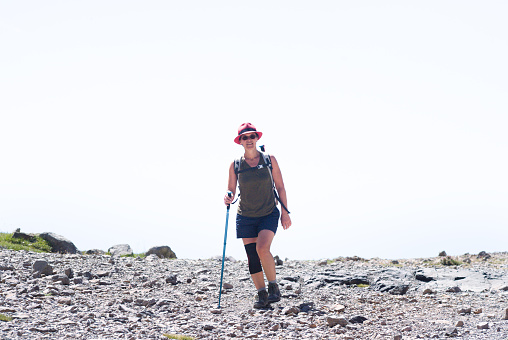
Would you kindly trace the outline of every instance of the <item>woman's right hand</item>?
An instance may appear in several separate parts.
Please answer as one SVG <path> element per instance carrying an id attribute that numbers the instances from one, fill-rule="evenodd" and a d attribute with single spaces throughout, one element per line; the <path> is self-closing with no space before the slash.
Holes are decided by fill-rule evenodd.
<path id="1" fill-rule="evenodd" d="M 231 192 L 229 192 L 225 195 L 224 200 L 225 205 L 230 205 L 232 203 L 234 198 L 234 194 Z"/>

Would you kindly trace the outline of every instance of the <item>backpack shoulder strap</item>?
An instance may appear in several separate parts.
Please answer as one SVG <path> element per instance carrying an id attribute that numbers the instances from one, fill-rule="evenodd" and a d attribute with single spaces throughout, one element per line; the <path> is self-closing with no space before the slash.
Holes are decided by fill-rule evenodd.
<path id="1" fill-rule="evenodd" d="M 234 160 L 234 171 L 237 176 L 240 171 L 241 159 L 242 158 L 238 158 Z"/>
<path id="2" fill-rule="evenodd" d="M 262 157 L 263 157 L 264 163 L 266 165 L 270 168 L 270 170 L 272 169 L 272 165 L 270 155 L 268 153 L 260 152 Z"/>
<path id="3" fill-rule="evenodd" d="M 273 167 L 272 166 L 270 155 L 263 152 L 261 152 L 265 164 L 268 168 L 269 172 L 272 182 L 273 190 L 275 197 L 277 200 L 281 205 L 288 213 L 289 214 L 290 213 L 284 204 L 283 204 L 278 195 L 273 178 L 272 171 Z"/>
<path id="4" fill-rule="evenodd" d="M 275 184 L 273 179 L 272 170 L 273 169 L 270 156 L 269 154 L 262 152 L 261 153 L 261 157 L 263 158 L 264 164 L 268 169 L 268 171 L 270 175 L 272 183 L 272 185 L 275 189 Z"/>

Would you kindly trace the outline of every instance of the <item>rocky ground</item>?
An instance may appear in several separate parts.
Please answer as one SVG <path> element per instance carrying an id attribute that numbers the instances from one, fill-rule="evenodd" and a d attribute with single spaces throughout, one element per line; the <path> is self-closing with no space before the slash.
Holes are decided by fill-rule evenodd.
<path id="1" fill-rule="evenodd" d="M 319 261 L 285 261 L 276 267 L 284 299 L 264 310 L 253 310 L 254 292 L 245 261 L 226 260 L 224 278 L 225 286 L 219 310 L 218 301 L 221 261 L 216 259 L 201 260 L 161 259 L 152 254 L 146 258 L 114 257 L 103 255 L 79 255 L 41 254 L 0 249 L 0 314 L 12 317 L 12 321 L 0 321 L 0 339 L 167 339 L 164 334 L 186 335 L 198 339 L 258 338 L 263 339 L 441 339 L 452 337 L 464 339 L 508 340 L 508 253 L 465 255 L 456 258 L 442 257 L 393 261 L 377 259 L 343 258 Z M 453 260 L 461 262 L 458 266 L 451 265 Z"/>

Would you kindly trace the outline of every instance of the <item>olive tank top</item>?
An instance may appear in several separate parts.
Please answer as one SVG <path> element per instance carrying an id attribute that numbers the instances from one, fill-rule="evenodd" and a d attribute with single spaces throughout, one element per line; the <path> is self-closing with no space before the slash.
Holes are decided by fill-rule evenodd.
<path id="1" fill-rule="evenodd" d="M 271 170 L 267 167 L 262 168 L 243 172 L 238 174 L 238 180 L 240 191 L 239 203 L 237 213 L 243 216 L 250 217 L 262 217 L 271 214 L 276 205 L 274 196 L 272 178 L 269 172 Z M 242 155 L 240 166 L 240 171 L 251 167 L 246 161 L 244 157 Z M 260 156 L 258 164 L 260 165 L 264 165 L 263 157 Z"/>

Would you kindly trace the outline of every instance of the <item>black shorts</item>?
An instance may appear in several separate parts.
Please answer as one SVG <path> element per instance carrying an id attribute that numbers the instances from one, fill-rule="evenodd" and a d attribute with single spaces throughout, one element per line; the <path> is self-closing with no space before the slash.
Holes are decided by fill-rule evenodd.
<path id="1" fill-rule="evenodd" d="M 236 224 L 237 238 L 253 238 L 258 237 L 259 232 L 262 230 L 270 230 L 276 233 L 278 226 L 279 216 L 280 218 L 280 212 L 276 206 L 270 215 L 259 217 L 250 217 L 244 216 L 237 214 L 236 220 Z"/>

